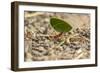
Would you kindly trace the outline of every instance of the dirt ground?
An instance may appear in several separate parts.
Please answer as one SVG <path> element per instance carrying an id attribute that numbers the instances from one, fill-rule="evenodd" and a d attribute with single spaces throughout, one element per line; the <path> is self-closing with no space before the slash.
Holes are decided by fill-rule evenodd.
<path id="1" fill-rule="evenodd" d="M 25 61 L 39 61 L 56 60 L 64 60 L 81 59 L 86 59 L 90 58 L 90 26 L 90 15 L 88 14 L 83 14 L 67 13 L 51 12 L 34 12 L 26 11 L 24 15 L 25 20 L 24 21 L 24 37 L 25 46 L 24 44 L 25 50 Z M 49 37 L 52 36 L 54 36 L 60 33 L 56 31 L 55 31 L 50 24 L 50 19 L 51 17 L 55 17 L 63 20 L 67 22 L 72 26 L 72 30 L 70 32 L 66 33 L 65 33 L 57 39 Z"/>

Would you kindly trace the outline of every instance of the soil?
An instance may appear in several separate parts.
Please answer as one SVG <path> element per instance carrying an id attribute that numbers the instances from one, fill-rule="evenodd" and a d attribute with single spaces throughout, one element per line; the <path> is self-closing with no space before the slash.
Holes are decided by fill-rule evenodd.
<path id="1" fill-rule="evenodd" d="M 81 59 L 86 59 L 90 58 L 90 26 L 90 15 L 88 14 L 83 14 L 67 13 L 51 12 L 32 12 L 26 11 L 24 17 L 25 18 L 24 23 L 25 21 L 24 28 L 24 32 L 25 52 L 25 61 L 39 61 L 56 60 L 64 60 Z M 56 17 L 65 21 L 66 21 L 71 24 L 72 28 L 72 30 L 71 31 L 67 33 L 63 33 L 58 39 L 52 38 L 50 37 L 56 35 L 60 33 L 56 31 L 50 25 L 50 18 L 52 17 Z"/>

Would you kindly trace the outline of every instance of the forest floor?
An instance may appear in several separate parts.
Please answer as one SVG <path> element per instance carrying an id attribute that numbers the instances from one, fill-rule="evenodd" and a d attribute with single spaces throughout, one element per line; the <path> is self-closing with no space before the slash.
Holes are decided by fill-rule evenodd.
<path id="1" fill-rule="evenodd" d="M 25 53 L 25 61 L 39 61 L 56 60 L 64 60 L 81 59 L 86 59 L 90 58 L 90 26 L 90 18 L 89 14 L 83 14 L 67 13 L 51 12 L 32 12 L 26 11 L 24 17 L 25 18 L 24 23 L 25 21 L 24 27 L 24 31 Z M 67 22 L 71 24 L 72 28 L 71 32 L 65 33 L 58 38 L 59 39 L 52 38 L 49 36 L 54 36 L 58 34 L 60 32 L 55 31 L 50 24 L 50 18 L 52 17 L 56 17 L 60 19 L 62 19 Z"/>

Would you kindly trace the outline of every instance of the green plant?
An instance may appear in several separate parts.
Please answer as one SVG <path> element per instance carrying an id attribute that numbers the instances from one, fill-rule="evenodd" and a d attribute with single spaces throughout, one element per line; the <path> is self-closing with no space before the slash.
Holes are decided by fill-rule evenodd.
<path id="1" fill-rule="evenodd" d="M 58 32 L 61 32 L 59 34 L 54 36 L 54 38 L 58 38 L 60 36 L 64 33 L 69 32 L 72 28 L 72 27 L 69 23 L 57 18 L 50 18 L 50 23 L 53 28 Z"/>

